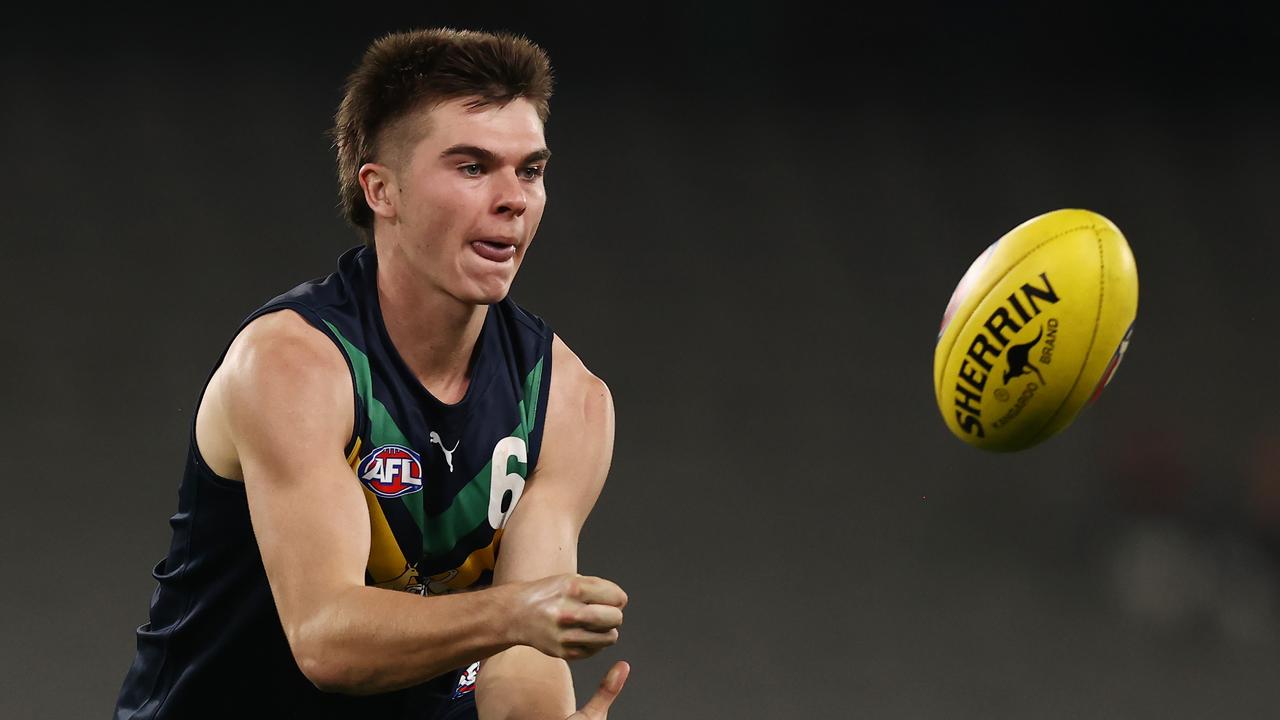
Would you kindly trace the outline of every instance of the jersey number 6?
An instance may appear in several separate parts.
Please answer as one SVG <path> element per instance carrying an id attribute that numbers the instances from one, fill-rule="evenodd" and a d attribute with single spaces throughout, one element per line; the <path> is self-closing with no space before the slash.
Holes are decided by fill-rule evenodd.
<path id="1" fill-rule="evenodd" d="M 518 437 L 510 436 L 499 441 L 493 451 L 491 463 L 490 493 L 488 513 L 488 521 L 493 529 L 502 529 L 520 498 L 525 484 L 525 478 L 514 472 L 507 472 L 509 458 L 513 456 L 522 464 L 527 462 L 527 450 L 525 441 Z"/>

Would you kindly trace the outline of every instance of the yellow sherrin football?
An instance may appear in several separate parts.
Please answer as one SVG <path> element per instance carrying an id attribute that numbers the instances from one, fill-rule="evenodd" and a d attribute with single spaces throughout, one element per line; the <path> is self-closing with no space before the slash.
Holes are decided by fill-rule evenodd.
<path id="1" fill-rule="evenodd" d="M 1014 228 L 982 253 L 961 279 L 945 311 L 935 350 L 934 379 L 936 400 L 946 424 L 957 437 L 974 446 L 993 451 L 1014 451 L 1028 448 L 1064 429 L 1106 386 L 1126 350 L 1137 310 L 1138 284 L 1135 261 L 1125 237 L 1109 219 L 1088 210 L 1063 209 L 1035 217 Z"/>

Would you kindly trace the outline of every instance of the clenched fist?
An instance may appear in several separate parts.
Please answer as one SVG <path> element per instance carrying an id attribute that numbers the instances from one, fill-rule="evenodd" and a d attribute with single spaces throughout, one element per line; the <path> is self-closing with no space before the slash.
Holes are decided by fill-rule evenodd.
<path id="1" fill-rule="evenodd" d="M 524 583 L 518 590 L 513 608 L 512 629 L 516 643 L 530 646 L 549 656 L 569 660 L 584 659 L 617 642 L 618 627 L 622 624 L 627 595 L 618 585 L 602 578 L 572 574 L 564 574 Z"/>

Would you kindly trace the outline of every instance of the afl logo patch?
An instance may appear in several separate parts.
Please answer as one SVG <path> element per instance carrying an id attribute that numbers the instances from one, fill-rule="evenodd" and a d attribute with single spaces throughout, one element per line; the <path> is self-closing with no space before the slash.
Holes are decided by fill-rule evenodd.
<path id="1" fill-rule="evenodd" d="M 384 445 L 375 449 L 363 459 L 358 469 L 358 475 L 362 483 L 379 497 L 392 498 L 420 491 L 422 486 L 422 467 L 419 455 L 409 448 L 397 445 Z"/>

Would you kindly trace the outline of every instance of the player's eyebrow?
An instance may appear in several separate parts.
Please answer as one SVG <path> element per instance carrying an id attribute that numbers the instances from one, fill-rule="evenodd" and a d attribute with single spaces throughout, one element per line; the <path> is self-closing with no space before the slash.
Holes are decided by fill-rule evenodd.
<path id="1" fill-rule="evenodd" d="M 441 153 L 441 157 L 447 157 L 453 155 L 465 155 L 490 164 L 496 164 L 499 159 L 497 155 L 491 151 L 474 145 L 458 144 L 448 148 Z M 527 165 L 538 162 L 544 162 L 550 158 L 551 154 L 550 149 L 542 148 L 527 155 L 520 164 Z"/>
<path id="2" fill-rule="evenodd" d="M 551 152 L 548 148 L 543 148 L 533 152 L 526 156 L 521 164 L 523 165 L 527 165 L 539 162 L 546 162 L 551 156 Z"/>

